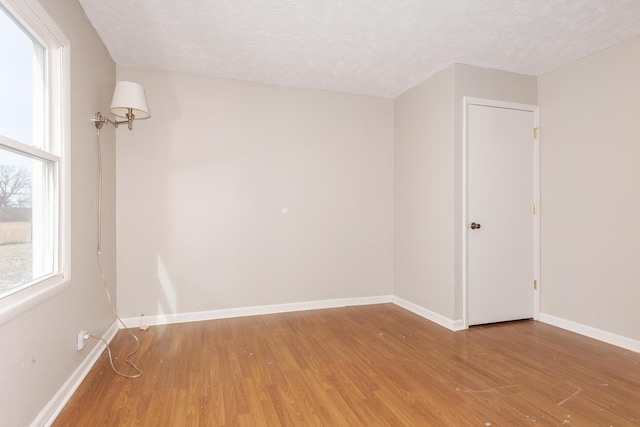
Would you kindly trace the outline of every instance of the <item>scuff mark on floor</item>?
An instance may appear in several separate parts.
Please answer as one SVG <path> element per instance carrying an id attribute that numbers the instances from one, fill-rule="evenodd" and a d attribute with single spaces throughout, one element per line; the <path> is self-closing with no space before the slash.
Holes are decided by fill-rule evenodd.
<path id="1" fill-rule="evenodd" d="M 563 400 L 557 404 L 558 406 L 562 405 L 580 393 L 583 390 L 579 387 L 577 387 L 577 389 L 574 393 Z"/>
<path id="2" fill-rule="evenodd" d="M 482 390 L 473 390 L 456 388 L 455 390 L 460 392 L 467 393 L 487 393 L 496 391 L 502 389 L 515 387 L 519 385 L 520 384 L 516 384 L 512 385 L 502 386 L 500 387 Z"/>

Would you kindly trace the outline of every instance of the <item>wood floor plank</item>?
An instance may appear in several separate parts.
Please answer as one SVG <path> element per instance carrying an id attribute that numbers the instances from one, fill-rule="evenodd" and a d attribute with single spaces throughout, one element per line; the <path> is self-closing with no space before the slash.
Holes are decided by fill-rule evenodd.
<path id="1" fill-rule="evenodd" d="M 132 358 L 146 372 L 138 380 L 118 377 L 111 370 L 106 354 L 101 357 L 53 424 L 54 427 L 67 426 L 395 426 L 640 426 L 640 355 L 537 322 L 527 321 L 481 326 L 453 333 L 392 304 L 382 304 L 150 327 L 147 332 L 137 331 L 142 347 Z M 116 367 L 130 374 L 134 371 L 122 363 L 134 345 L 129 333 L 120 330 L 112 344 Z"/>

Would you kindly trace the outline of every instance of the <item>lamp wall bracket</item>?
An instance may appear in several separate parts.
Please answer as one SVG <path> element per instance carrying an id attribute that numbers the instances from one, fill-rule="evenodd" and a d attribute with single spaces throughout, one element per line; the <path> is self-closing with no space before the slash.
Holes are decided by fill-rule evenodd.
<path id="1" fill-rule="evenodd" d="M 100 112 L 96 112 L 92 121 L 94 122 L 97 129 L 101 129 L 105 123 L 114 125 L 115 128 L 119 128 L 119 124 L 127 124 L 129 130 L 132 130 L 132 126 L 135 116 L 132 109 L 128 107 L 128 111 L 126 114 L 127 120 L 117 121 L 119 120 L 112 120 L 106 116 L 103 116 Z"/>

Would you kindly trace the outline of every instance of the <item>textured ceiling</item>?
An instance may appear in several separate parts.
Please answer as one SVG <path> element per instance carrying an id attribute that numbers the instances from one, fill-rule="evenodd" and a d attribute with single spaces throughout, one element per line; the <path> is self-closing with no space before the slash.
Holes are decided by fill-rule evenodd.
<path id="1" fill-rule="evenodd" d="M 79 0 L 116 63 L 120 64 L 211 75 L 260 82 L 394 98 L 453 62 L 457 62 L 532 75 L 539 75 L 631 37 L 640 34 L 640 0 L 234 0 Z"/>

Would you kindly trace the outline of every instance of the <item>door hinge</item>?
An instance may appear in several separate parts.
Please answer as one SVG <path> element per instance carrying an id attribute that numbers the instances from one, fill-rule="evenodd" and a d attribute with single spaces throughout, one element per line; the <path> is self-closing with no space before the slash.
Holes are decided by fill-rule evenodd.
<path id="1" fill-rule="evenodd" d="M 536 290 L 537 290 L 537 280 L 534 279 L 533 282 L 533 289 Z"/>
<path id="2" fill-rule="evenodd" d="M 533 139 L 536 139 L 537 138 L 537 134 L 538 128 L 536 127 L 537 128 L 533 128 Z"/>
<path id="3" fill-rule="evenodd" d="M 533 203 L 532 210 L 533 215 L 536 215 L 537 213 L 537 206 L 538 205 L 534 204 Z"/>

